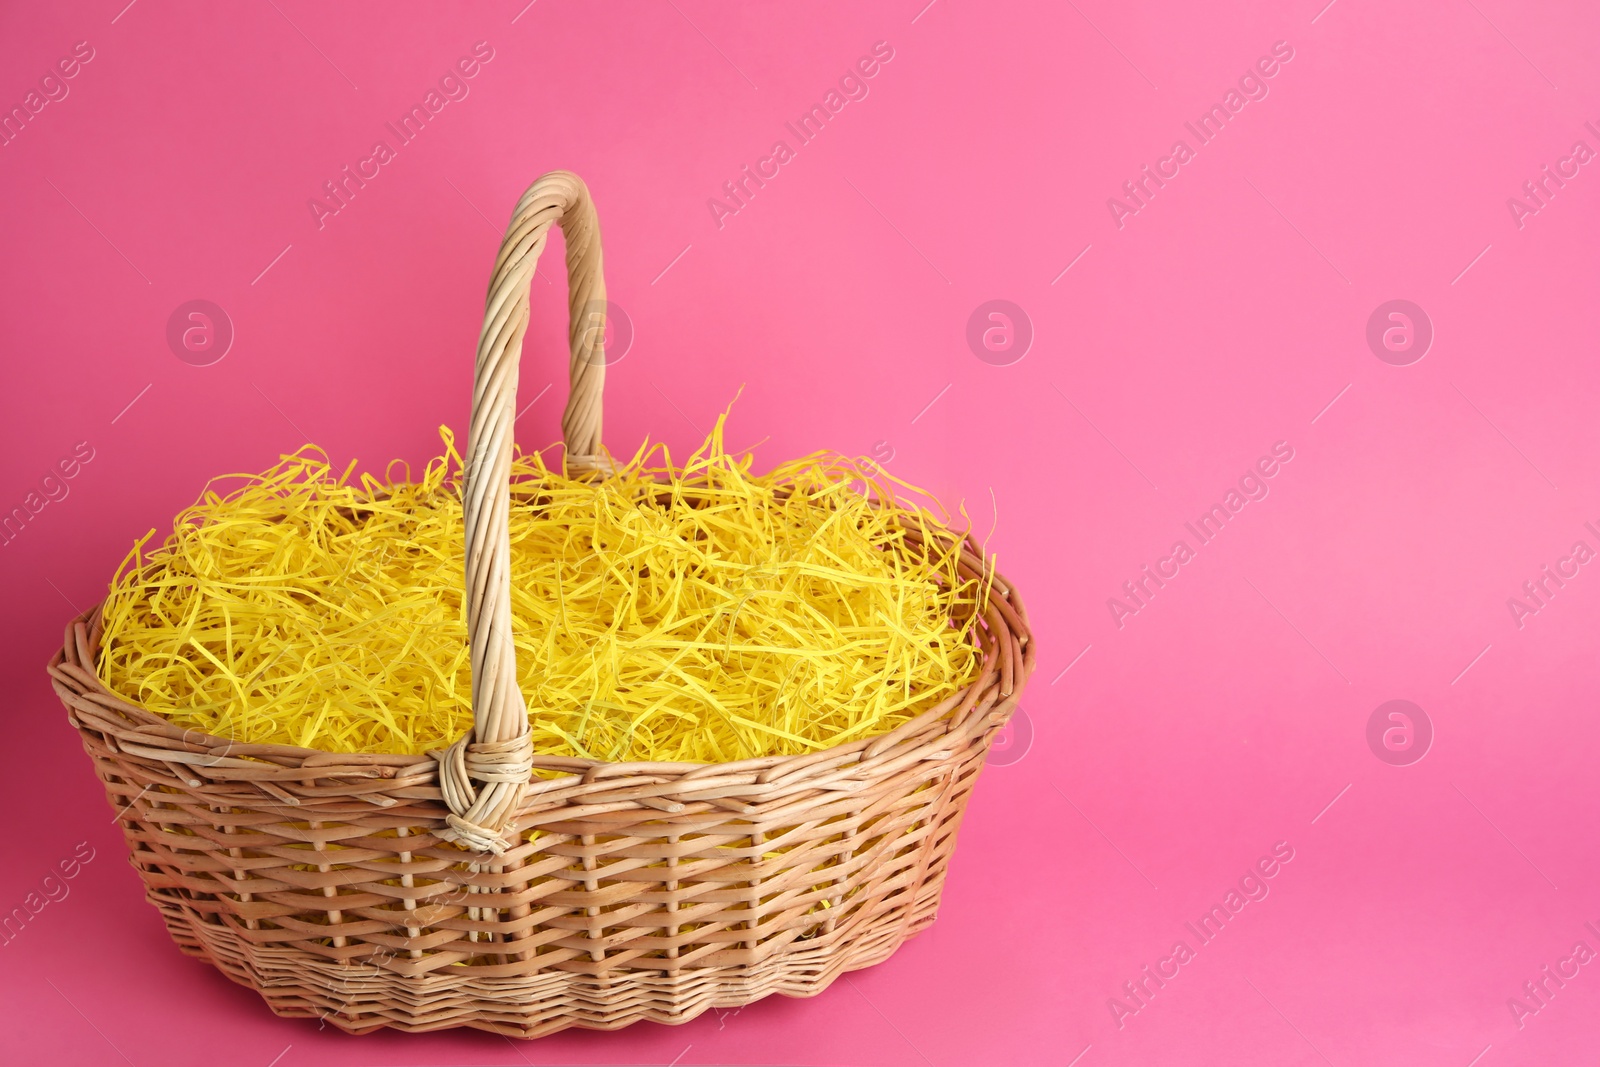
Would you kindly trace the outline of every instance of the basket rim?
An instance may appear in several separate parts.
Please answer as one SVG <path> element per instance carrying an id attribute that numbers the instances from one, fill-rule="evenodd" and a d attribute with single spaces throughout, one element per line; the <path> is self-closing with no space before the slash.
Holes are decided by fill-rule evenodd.
<path id="1" fill-rule="evenodd" d="M 985 571 L 992 581 L 988 622 L 1003 624 L 993 655 L 977 678 L 891 731 L 800 754 L 765 756 L 736 761 L 704 763 L 686 761 L 618 762 L 536 753 L 530 786 L 576 778 L 588 780 L 639 775 L 667 775 L 681 779 L 760 772 L 762 778 L 786 776 L 813 764 L 861 754 L 862 761 L 925 731 L 937 721 L 949 717 L 951 731 L 959 724 L 962 712 L 981 704 L 984 693 L 1002 684 L 1002 673 L 1012 675 L 1010 689 L 997 694 L 988 713 L 1000 722 L 1013 710 L 1037 659 L 1025 608 L 1016 588 L 985 560 Z M 146 745 L 168 740 L 189 751 L 209 751 L 207 766 L 230 760 L 237 765 L 350 766 L 386 767 L 434 778 L 438 763 L 427 754 L 339 752 L 303 746 L 244 742 L 177 725 L 166 716 L 106 687 L 95 666 L 100 648 L 105 598 L 69 620 L 62 645 L 57 647 L 46 668 L 56 682 L 99 697 L 94 703 L 132 724 L 124 732 Z M 68 666 L 68 649 L 75 649 L 88 668 Z M 1013 661 L 1003 673 L 999 659 L 1004 655 Z M 1008 609 L 997 610 L 993 603 L 1004 599 Z"/>
<path id="2" fill-rule="evenodd" d="M 973 541 L 972 532 L 953 529 L 921 505 L 896 516 L 906 533 L 915 539 L 950 538 L 958 563 L 989 584 L 989 609 L 978 618 L 993 632 L 998 624 L 1004 635 L 991 633 L 990 641 L 1000 647 L 984 657 L 977 677 L 893 730 L 795 755 L 773 755 L 728 762 L 656 761 L 620 762 L 534 752 L 530 785 L 579 775 L 588 780 L 643 774 L 695 777 L 713 773 L 772 772 L 776 767 L 795 772 L 813 763 L 862 752 L 863 760 L 921 732 L 939 719 L 976 705 L 993 682 L 1002 657 L 1012 661 L 999 673 L 1010 676 L 1011 687 L 999 695 L 1001 702 L 1021 690 L 1035 663 L 1035 650 L 1026 610 L 1015 587 Z M 271 755 L 269 762 L 291 761 L 296 765 L 341 763 L 420 770 L 423 764 L 438 768 L 430 754 L 338 752 L 305 746 L 244 742 L 175 724 L 163 714 L 109 688 L 99 676 L 97 663 L 108 595 L 67 623 L 65 639 L 47 667 L 54 676 L 75 642 L 75 627 L 85 625 L 85 642 L 78 651 L 87 668 L 73 673 L 76 684 L 110 701 L 117 713 L 146 727 L 157 727 L 185 745 L 253 756 Z M 538 493 L 534 480 L 512 481 L 511 492 Z M 656 476 L 664 487 L 695 489 L 697 482 L 675 483 L 662 473 Z M 365 503 L 387 499 L 387 493 L 374 493 Z M 873 507 L 882 506 L 882 500 L 868 498 Z M 148 733 L 140 733 L 140 740 L 154 740 Z"/>

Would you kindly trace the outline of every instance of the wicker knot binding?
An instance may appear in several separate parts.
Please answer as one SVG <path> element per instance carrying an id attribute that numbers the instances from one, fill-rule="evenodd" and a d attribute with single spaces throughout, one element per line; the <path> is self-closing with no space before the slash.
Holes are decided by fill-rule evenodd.
<path id="1" fill-rule="evenodd" d="M 1014 710 L 1037 658 L 1022 599 L 968 536 L 932 527 L 907 533 L 958 550 L 960 576 L 989 582 L 990 598 L 975 636 L 984 656 L 981 676 L 891 732 L 799 756 L 774 756 L 723 764 L 617 763 L 530 752 L 527 713 L 516 679 L 509 606 L 509 476 L 518 358 L 528 321 L 528 284 L 552 223 L 566 232 L 571 393 L 562 422 L 569 471 L 609 471 L 599 437 L 605 295 L 594 209 L 581 180 L 561 171 L 539 179 L 520 200 L 495 264 L 478 353 L 465 487 L 467 610 L 473 684 L 474 729 L 430 758 L 255 744 L 186 730 L 105 687 L 95 668 L 105 620 L 99 605 L 71 620 L 48 670 L 92 761 L 145 888 L 178 946 L 259 993 L 279 1015 L 322 1019 L 346 1030 L 476 1028 L 527 1039 L 573 1026 L 612 1030 L 643 1019 L 672 1024 L 771 995 L 815 996 L 846 972 L 878 963 L 934 919 L 961 817 L 994 734 Z"/>
<path id="2" fill-rule="evenodd" d="M 526 735 L 506 742 L 471 742 L 469 732 L 444 750 L 433 750 L 427 753 L 439 762 L 439 783 L 445 802 L 451 813 L 447 818 L 447 828 L 438 835 L 473 851 L 503 854 L 511 844 L 499 831 L 520 803 L 524 787 L 533 769 L 533 749 Z M 488 787 L 481 790 L 474 787 L 474 781 Z"/>
<path id="3" fill-rule="evenodd" d="M 615 473 L 616 469 L 610 455 L 580 455 L 569 452 L 565 457 L 567 470 L 569 474 L 585 473 L 596 474 L 602 477 L 607 477 Z"/>

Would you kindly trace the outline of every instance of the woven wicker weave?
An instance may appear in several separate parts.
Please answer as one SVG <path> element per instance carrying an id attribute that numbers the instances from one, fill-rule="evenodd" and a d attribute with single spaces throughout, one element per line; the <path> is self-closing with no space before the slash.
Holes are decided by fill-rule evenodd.
<path id="1" fill-rule="evenodd" d="M 984 665 L 977 681 L 891 733 L 807 755 L 716 764 L 608 763 L 532 754 L 510 637 L 507 487 L 518 363 L 528 318 L 528 284 L 552 223 L 565 230 L 570 291 L 571 392 L 563 422 L 569 467 L 599 469 L 604 307 L 598 224 L 586 187 L 573 175 L 559 171 L 538 180 L 521 199 L 496 263 L 478 355 L 466 480 L 468 627 L 472 650 L 474 730 L 447 750 L 424 757 L 331 753 L 289 746 L 246 744 L 184 730 L 108 691 L 97 678 L 100 609 L 73 620 L 48 670 L 103 783 L 148 894 L 178 945 L 259 992 L 281 1016 L 319 1017 L 355 1033 L 386 1026 L 415 1032 L 463 1025 L 528 1038 L 575 1026 L 611 1030 L 641 1019 L 683 1023 L 709 1008 L 739 1006 L 769 994 L 816 995 L 843 972 L 877 963 L 933 918 L 958 825 L 993 734 L 1011 713 L 1035 661 L 1024 609 L 1015 591 L 997 575 L 978 637 Z M 960 567 L 966 578 L 986 573 L 981 553 L 965 542 Z M 932 527 L 907 531 L 912 544 L 955 536 Z"/>

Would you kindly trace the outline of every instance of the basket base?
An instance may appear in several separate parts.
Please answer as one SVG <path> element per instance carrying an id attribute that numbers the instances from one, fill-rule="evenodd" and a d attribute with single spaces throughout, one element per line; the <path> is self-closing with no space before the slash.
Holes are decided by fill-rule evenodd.
<path id="1" fill-rule="evenodd" d="M 249 944 L 228 927 L 200 921 L 171 907 L 170 901 L 153 897 L 175 942 L 188 955 L 208 961 L 238 984 L 257 991 L 275 1014 L 287 1018 L 316 1018 L 354 1035 L 387 1028 L 415 1033 L 467 1026 L 513 1038 L 534 1039 L 571 1027 L 613 1031 L 643 1020 L 673 1025 L 689 1022 L 709 1010 L 742 1007 L 773 994 L 803 999 L 823 993 L 840 975 L 885 961 L 906 940 L 931 924 L 936 917 L 940 885 L 929 884 L 910 917 L 809 948 L 788 950 L 731 974 L 728 968 L 686 969 L 676 973 L 597 975 L 558 971 L 510 979 L 431 974 L 403 977 L 373 967 L 310 959 L 302 952 Z"/>

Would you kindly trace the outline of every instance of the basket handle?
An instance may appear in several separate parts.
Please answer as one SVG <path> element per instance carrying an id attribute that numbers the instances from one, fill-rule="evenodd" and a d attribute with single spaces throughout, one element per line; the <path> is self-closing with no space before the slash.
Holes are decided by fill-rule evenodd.
<path id="1" fill-rule="evenodd" d="M 471 730 L 446 749 L 429 753 L 438 761 L 441 790 L 450 814 L 440 836 L 474 851 L 500 854 L 512 845 L 502 835 L 521 800 L 533 769 L 528 713 L 517 680 L 510 605 L 509 488 L 519 363 L 529 318 L 529 286 L 553 223 L 564 231 L 569 291 L 570 390 L 562 422 L 568 470 L 609 471 L 600 446 L 604 374 L 605 290 L 598 219 L 588 189 L 574 173 L 556 170 L 537 179 L 521 197 L 502 243 L 491 278 L 477 354 L 463 495 L 465 526 L 465 583 L 474 722 Z"/>

